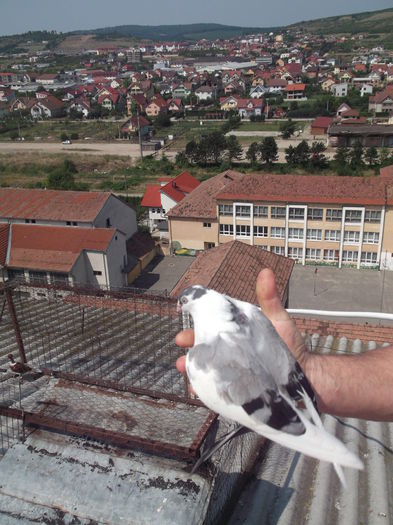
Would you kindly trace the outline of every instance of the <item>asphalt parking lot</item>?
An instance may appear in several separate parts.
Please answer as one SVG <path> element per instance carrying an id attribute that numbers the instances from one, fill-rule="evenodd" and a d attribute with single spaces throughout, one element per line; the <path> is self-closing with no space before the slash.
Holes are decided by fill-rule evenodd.
<path id="1" fill-rule="evenodd" d="M 320 266 L 307 266 L 295 265 L 290 279 L 289 300 L 289 308 L 298 308 L 332 310 L 379 312 L 393 313 L 393 271 L 380 271 L 369 269 L 357 269 Z"/>
<path id="2" fill-rule="evenodd" d="M 320 266 L 303 266 L 295 264 L 290 281 L 289 296 L 289 308 L 304 309 L 358 311 L 393 313 L 393 272 L 364 269 L 359 270 L 348 268 L 339 269 L 334 267 Z M 170 292 L 195 258 L 187 256 L 168 256 L 155 258 L 135 282 L 134 286 L 160 292 Z"/>
<path id="3" fill-rule="evenodd" d="M 170 292 L 174 287 L 190 265 L 195 259 L 195 257 L 187 256 L 157 256 L 146 268 L 136 280 L 132 286 L 158 292 Z"/>

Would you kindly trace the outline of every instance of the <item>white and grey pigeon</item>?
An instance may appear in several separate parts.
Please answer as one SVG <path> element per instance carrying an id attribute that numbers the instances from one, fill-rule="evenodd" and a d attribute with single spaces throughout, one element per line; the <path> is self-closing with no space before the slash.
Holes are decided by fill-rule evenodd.
<path id="1" fill-rule="evenodd" d="M 345 486 L 345 480 L 341 466 L 363 469 L 363 465 L 360 459 L 339 440 L 325 430 L 319 415 L 314 392 L 301 368 L 271 323 L 257 306 L 237 300 L 210 289 L 197 285 L 186 288 L 179 296 L 178 304 L 182 311 L 191 315 L 194 327 L 194 345 L 188 352 L 186 358 L 186 371 L 192 386 L 200 400 L 211 410 L 267 438 L 287 447 L 321 460 L 332 462 L 341 481 Z"/>

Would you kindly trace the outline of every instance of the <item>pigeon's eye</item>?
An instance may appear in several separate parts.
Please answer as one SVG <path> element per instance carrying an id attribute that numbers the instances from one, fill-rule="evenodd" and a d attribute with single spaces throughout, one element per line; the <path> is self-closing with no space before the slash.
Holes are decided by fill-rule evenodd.
<path id="1" fill-rule="evenodd" d="M 182 296 L 180 300 L 180 301 L 182 304 L 186 304 L 188 301 L 187 297 L 183 296 Z"/>

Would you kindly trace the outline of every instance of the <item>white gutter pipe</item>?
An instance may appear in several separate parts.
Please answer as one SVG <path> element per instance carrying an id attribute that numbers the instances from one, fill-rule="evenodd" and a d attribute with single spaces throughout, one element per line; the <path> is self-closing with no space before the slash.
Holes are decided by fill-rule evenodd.
<path id="1" fill-rule="evenodd" d="M 288 314 L 305 315 L 312 315 L 323 316 L 336 317 L 359 318 L 369 318 L 376 319 L 393 320 L 393 313 L 371 312 L 342 311 L 313 310 L 311 309 L 287 309 Z"/>

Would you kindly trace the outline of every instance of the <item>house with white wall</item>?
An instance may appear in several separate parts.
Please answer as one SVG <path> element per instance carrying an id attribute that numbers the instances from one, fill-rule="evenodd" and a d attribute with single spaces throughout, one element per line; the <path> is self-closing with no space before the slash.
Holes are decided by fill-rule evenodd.
<path id="1" fill-rule="evenodd" d="M 126 241 L 134 235 L 137 230 L 136 213 L 133 208 L 109 192 L 76 192 L 11 188 L 0 188 L 0 227 L 2 234 L 0 241 L 3 251 L 3 279 L 18 276 L 28 279 L 37 278 L 51 283 L 62 282 L 69 284 L 83 284 L 107 287 L 119 287 L 127 285 L 127 275 L 128 261 Z"/>
<path id="2" fill-rule="evenodd" d="M 147 186 L 141 205 L 148 208 L 149 218 L 149 228 L 151 232 L 160 225 L 167 222 L 167 215 L 168 211 L 178 204 L 182 199 L 201 183 L 188 172 L 183 172 L 174 178 L 165 178 L 159 179 L 159 184 L 151 184 Z"/>
<path id="3" fill-rule="evenodd" d="M 35 224 L 57 226 L 77 226 L 81 228 L 114 228 L 121 231 L 128 240 L 137 230 L 136 213 L 133 208 L 109 192 L 90 192 L 47 190 L 16 188 L 0 188 L 0 223 Z"/>
<path id="4" fill-rule="evenodd" d="M 2 280 L 20 278 L 30 283 L 77 286 L 93 286 L 107 289 L 127 286 L 127 255 L 125 237 L 123 233 L 111 228 L 85 228 L 57 226 L 48 226 L 32 224 L 17 224 L 2 225 L 0 237 L 6 241 L 2 269 Z"/>

